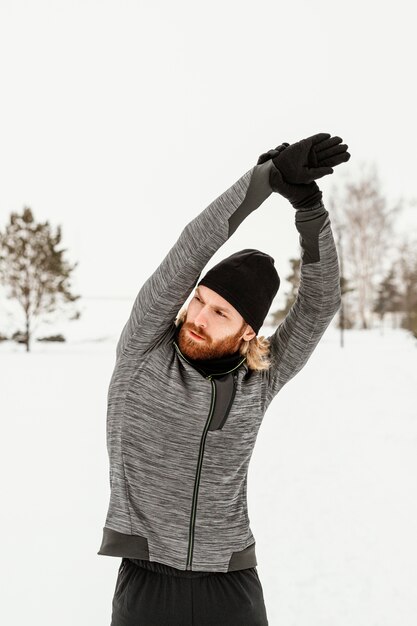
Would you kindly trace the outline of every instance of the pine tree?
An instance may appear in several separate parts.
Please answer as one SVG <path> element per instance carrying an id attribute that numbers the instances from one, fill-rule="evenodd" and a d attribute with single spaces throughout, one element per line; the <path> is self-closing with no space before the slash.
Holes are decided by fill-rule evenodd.
<path id="1" fill-rule="evenodd" d="M 401 254 L 399 262 L 399 272 L 401 277 L 403 310 L 404 314 L 401 323 L 401 327 L 411 331 L 417 339 L 417 255 L 416 248 L 417 240 L 404 244 L 401 248 Z"/>
<path id="2" fill-rule="evenodd" d="M 374 302 L 373 311 L 379 315 L 381 322 L 382 322 L 386 313 L 394 313 L 400 311 L 402 307 L 402 295 L 399 290 L 396 283 L 396 274 L 395 269 L 393 266 L 380 284 L 378 289 L 377 296 Z"/>
<path id="3" fill-rule="evenodd" d="M 351 286 L 351 281 L 342 275 L 340 277 L 340 284 L 342 301 L 336 321 L 336 327 L 340 329 L 350 329 L 354 327 L 355 319 L 354 312 L 351 305 L 345 295 L 355 291 L 355 288 Z"/>
<path id="4" fill-rule="evenodd" d="M 25 207 L 21 215 L 12 212 L 10 216 L 10 222 L 6 227 L 4 233 L 0 233 L 0 280 L 2 285 L 9 289 L 8 297 L 16 300 L 22 307 L 25 315 L 26 329 L 24 336 L 27 353 L 30 349 L 30 342 L 33 329 L 33 320 L 43 314 L 54 312 L 58 307 L 59 301 L 70 302 L 76 301 L 81 296 L 70 294 L 69 276 L 79 262 L 71 266 L 63 257 L 64 249 L 56 249 L 61 240 L 61 226 L 56 227 L 56 234 L 52 234 L 49 222 L 41 223 L 36 223 L 30 207 Z"/>
<path id="5" fill-rule="evenodd" d="M 301 264 L 301 259 L 290 258 L 291 272 L 285 279 L 290 283 L 290 290 L 286 294 L 286 301 L 283 309 L 279 309 L 272 313 L 271 317 L 273 325 L 279 324 L 283 320 L 296 299 L 300 280 Z"/>

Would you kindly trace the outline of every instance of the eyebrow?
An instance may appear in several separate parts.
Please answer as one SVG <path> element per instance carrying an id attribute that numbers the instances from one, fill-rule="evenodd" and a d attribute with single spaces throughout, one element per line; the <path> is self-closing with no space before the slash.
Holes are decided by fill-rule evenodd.
<path id="1" fill-rule="evenodd" d="M 220 310 L 229 314 L 231 314 L 231 310 L 227 308 L 224 308 L 220 306 L 215 306 L 211 307 L 214 308 L 218 310 Z M 196 293 L 200 296 L 198 297 L 202 298 L 202 296 L 198 288 L 196 288 Z"/>

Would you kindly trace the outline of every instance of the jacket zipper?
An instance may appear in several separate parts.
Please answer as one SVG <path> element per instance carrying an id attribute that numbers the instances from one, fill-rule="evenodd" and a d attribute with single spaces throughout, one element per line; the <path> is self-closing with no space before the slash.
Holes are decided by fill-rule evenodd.
<path id="1" fill-rule="evenodd" d="M 189 534 L 189 542 L 187 556 L 186 570 L 191 570 L 192 565 L 194 538 L 195 525 L 197 504 L 202 464 L 203 460 L 205 443 L 207 434 L 211 421 L 215 404 L 216 394 L 215 384 L 211 377 L 218 374 L 211 374 L 207 376 L 198 368 L 195 368 L 204 376 L 205 379 L 210 380 L 212 389 L 210 409 L 201 441 L 200 446 L 193 495 Z M 181 352 L 175 341 L 173 341 L 175 348 L 179 355 L 188 363 L 194 367 Z M 242 364 L 246 357 L 244 357 L 240 363 L 230 370 L 219 375 L 223 375 L 236 369 Z"/>
<path id="2" fill-rule="evenodd" d="M 188 549 L 186 569 L 191 571 L 193 553 L 194 537 L 196 513 L 197 504 L 199 487 L 200 482 L 201 470 L 203 459 L 205 443 L 208 430 L 212 417 L 216 394 L 215 384 L 210 375 L 208 378 L 210 380 L 212 387 L 212 391 L 210 411 L 208 416 L 200 445 L 199 455 L 195 480 L 194 487 L 189 534 L 189 544 Z"/>

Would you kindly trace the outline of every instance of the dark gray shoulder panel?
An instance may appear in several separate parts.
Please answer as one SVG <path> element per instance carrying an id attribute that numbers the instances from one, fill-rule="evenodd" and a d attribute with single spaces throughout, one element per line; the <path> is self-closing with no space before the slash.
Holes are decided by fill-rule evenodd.
<path id="1" fill-rule="evenodd" d="M 319 242 L 319 233 L 326 220 L 328 212 L 322 203 L 318 208 L 309 210 L 297 211 L 295 219 L 296 227 L 300 234 L 300 244 L 303 249 L 303 261 L 304 265 L 320 261 Z"/>
<path id="2" fill-rule="evenodd" d="M 247 216 L 257 208 L 268 196 L 272 194 L 272 189 L 269 183 L 269 175 L 265 175 L 266 163 L 261 166 L 255 166 L 253 174 L 246 195 L 243 201 L 233 214 L 229 218 L 229 227 L 228 238 L 232 235 Z M 272 161 L 269 162 L 271 165 Z"/>

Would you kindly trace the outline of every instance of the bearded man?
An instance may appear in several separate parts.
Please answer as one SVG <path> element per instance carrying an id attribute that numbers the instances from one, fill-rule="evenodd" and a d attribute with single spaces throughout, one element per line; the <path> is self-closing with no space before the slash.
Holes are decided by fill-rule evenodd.
<path id="1" fill-rule="evenodd" d="M 187 225 L 160 265 L 141 287 L 116 347 L 116 362 L 108 393 L 107 442 L 110 464 L 110 501 L 99 554 L 121 557 L 113 602 L 112 626 L 171 625 L 264 626 L 268 623 L 261 582 L 258 575 L 254 536 L 250 527 L 246 498 L 248 466 L 263 417 L 279 390 L 303 368 L 341 305 L 338 258 L 329 217 L 316 180 L 333 172 L 333 167 L 351 158 L 340 137 L 320 132 L 293 144 L 285 142 L 260 156 L 257 163 Z M 258 335 L 281 283 L 272 256 L 250 247 L 236 252 L 210 269 L 200 281 L 201 272 L 218 249 L 231 237 L 242 221 L 274 192 L 286 198 L 294 208 L 301 249 L 300 283 L 296 299 L 283 321 L 268 338 Z"/>

